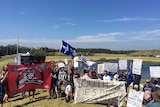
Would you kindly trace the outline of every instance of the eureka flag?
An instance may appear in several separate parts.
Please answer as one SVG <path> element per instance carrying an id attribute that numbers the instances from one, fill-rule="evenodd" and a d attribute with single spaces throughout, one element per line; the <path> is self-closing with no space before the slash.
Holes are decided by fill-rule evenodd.
<path id="1" fill-rule="evenodd" d="M 62 40 L 61 47 L 60 48 L 60 52 L 64 53 L 65 55 L 72 56 L 73 59 L 75 57 L 77 53 L 76 54 L 76 49 L 66 42 Z"/>

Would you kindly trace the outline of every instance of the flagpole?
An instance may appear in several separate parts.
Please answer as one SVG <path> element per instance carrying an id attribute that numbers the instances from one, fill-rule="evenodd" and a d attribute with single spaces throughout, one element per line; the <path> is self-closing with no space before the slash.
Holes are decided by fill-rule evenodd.
<path id="1" fill-rule="evenodd" d="M 18 56 L 18 51 L 19 41 L 19 37 L 18 35 L 17 42 L 17 58 Z"/>

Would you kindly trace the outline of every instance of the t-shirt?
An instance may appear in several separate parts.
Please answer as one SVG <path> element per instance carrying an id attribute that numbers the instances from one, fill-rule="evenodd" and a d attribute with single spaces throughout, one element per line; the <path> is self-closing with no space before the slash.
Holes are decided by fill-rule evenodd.
<path id="1" fill-rule="evenodd" d="M 147 104 L 146 107 L 160 107 L 160 102 L 155 102 L 151 104 Z"/>
<path id="2" fill-rule="evenodd" d="M 69 95 L 69 92 L 72 92 L 72 86 L 71 85 L 67 85 L 65 89 L 65 94 L 68 95 Z"/>
<path id="3" fill-rule="evenodd" d="M 87 79 L 85 80 L 90 79 L 92 79 L 87 75 L 83 75 L 85 76 L 81 77 L 81 79 Z"/>
<path id="4" fill-rule="evenodd" d="M 59 70 L 58 73 L 58 81 L 62 82 L 60 81 L 64 80 L 69 78 L 68 77 L 67 70 Z"/>
<path id="5" fill-rule="evenodd" d="M 103 81 L 111 81 L 111 78 L 108 74 L 107 76 L 103 76 Z"/>
<path id="6" fill-rule="evenodd" d="M 58 72 L 52 72 L 52 77 L 53 75 L 52 80 L 52 84 L 57 84 L 58 78 Z"/>

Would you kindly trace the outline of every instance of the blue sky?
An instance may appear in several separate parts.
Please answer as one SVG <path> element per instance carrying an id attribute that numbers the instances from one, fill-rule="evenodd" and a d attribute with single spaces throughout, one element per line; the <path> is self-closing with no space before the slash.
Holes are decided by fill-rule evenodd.
<path id="1" fill-rule="evenodd" d="M 19 45 L 23 46 L 32 47 L 38 47 L 45 46 L 51 48 L 59 49 L 62 40 L 67 41 L 71 45 L 76 48 L 105 48 L 113 50 L 129 50 L 134 49 L 139 50 L 160 49 L 160 0 L 0 0 L 0 45 L 17 44 L 17 39 L 19 36 Z"/>

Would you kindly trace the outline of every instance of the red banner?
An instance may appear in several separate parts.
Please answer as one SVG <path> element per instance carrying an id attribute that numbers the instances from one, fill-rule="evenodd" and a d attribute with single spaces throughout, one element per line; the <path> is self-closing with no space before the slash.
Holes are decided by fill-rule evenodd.
<path id="1" fill-rule="evenodd" d="M 49 90 L 51 85 L 51 78 L 50 74 L 52 71 L 52 63 L 51 61 L 49 62 L 40 63 L 29 65 L 21 65 L 9 64 L 7 65 L 8 73 L 8 81 L 9 95 L 10 97 L 16 94 L 21 92 L 30 90 L 35 89 L 44 89 Z"/>

